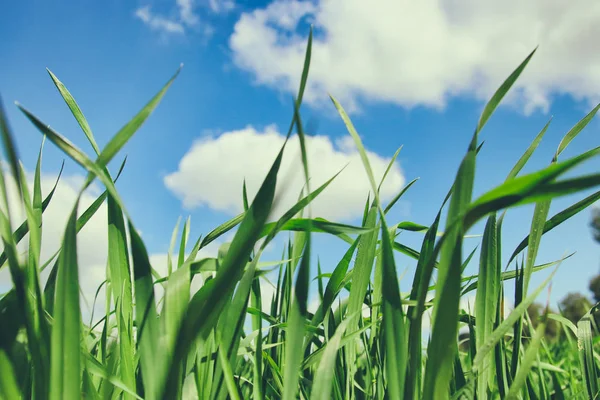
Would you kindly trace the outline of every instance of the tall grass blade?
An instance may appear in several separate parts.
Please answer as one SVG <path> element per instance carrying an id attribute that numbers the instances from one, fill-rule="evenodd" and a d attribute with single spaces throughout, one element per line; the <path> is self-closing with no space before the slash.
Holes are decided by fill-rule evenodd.
<path id="1" fill-rule="evenodd" d="M 54 308 L 54 320 L 52 328 L 51 345 L 51 353 L 50 388 L 49 399 L 79 398 L 81 394 L 81 368 L 82 364 L 81 355 L 81 316 L 79 296 L 79 283 L 76 236 L 76 217 L 79 200 L 77 201 L 69 218 L 64 236 L 62 249 L 59 260 Z"/>

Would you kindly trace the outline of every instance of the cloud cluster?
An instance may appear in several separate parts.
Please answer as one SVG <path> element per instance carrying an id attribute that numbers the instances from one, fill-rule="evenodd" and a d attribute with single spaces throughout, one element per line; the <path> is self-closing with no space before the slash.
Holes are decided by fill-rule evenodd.
<path id="1" fill-rule="evenodd" d="M 245 178 L 249 201 L 253 199 L 285 140 L 285 136 L 278 132 L 275 126 L 271 125 L 260 131 L 251 126 L 216 136 L 207 136 L 197 140 L 182 158 L 177 170 L 164 178 L 165 186 L 176 195 L 189 210 L 203 205 L 232 215 L 242 211 L 242 186 Z M 312 191 L 344 169 L 335 179 L 311 204 L 313 215 L 334 220 L 348 219 L 362 216 L 370 185 L 358 152 L 350 137 L 333 142 L 326 136 L 306 136 L 306 143 Z M 293 135 L 288 142 L 278 177 L 277 203 L 273 212 L 275 217 L 282 214 L 297 201 L 305 181 L 301 159 L 298 137 Z M 390 170 L 381 191 L 381 197 L 386 200 L 394 196 L 404 184 L 405 180 L 397 161 Z M 369 157 L 375 178 L 379 181 L 391 160 L 369 151 Z"/>
<path id="2" fill-rule="evenodd" d="M 235 25 L 229 44 L 235 65 L 252 73 L 257 83 L 294 93 L 297 89 L 303 63 L 309 24 L 313 24 L 315 31 L 311 68 L 306 100 L 316 105 L 327 100 L 327 93 L 331 93 L 352 111 L 359 111 L 362 103 L 370 101 L 390 102 L 408 108 L 416 106 L 443 108 L 451 97 L 460 96 L 486 100 L 527 55 L 539 44 L 539 49 L 507 101 L 527 114 L 537 110 L 547 112 L 554 95 L 569 95 L 576 99 L 593 103 L 600 100 L 600 54 L 596 50 L 600 33 L 600 2 L 593 0 L 566 2 L 556 0 L 508 1 L 478 0 L 428 0 L 424 1 L 380 0 L 368 4 L 360 0 L 276 0 L 268 5 L 242 14 Z"/>
<path id="3" fill-rule="evenodd" d="M 201 18 L 196 10 L 197 6 L 194 0 L 176 0 L 175 5 L 167 16 L 166 14 L 153 11 L 152 6 L 147 4 L 136 9 L 134 15 L 152 30 L 166 34 L 183 34 L 189 29 L 198 29 L 202 24 L 202 30 L 205 36 L 210 36 L 214 30 L 212 26 L 205 22 L 201 23 Z M 235 8 L 235 2 L 232 0 L 208 0 L 208 2 L 202 5 L 207 8 L 214 14 L 226 14 Z"/>

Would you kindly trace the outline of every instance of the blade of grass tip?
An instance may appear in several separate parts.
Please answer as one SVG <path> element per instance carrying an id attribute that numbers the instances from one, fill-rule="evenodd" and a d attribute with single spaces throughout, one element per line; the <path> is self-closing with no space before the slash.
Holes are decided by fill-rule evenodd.
<path id="1" fill-rule="evenodd" d="M 243 188 L 242 192 L 243 196 L 243 207 L 245 213 L 248 209 L 249 207 L 248 196 L 247 194 L 246 181 L 244 177 L 243 184 Z"/>
<path id="2" fill-rule="evenodd" d="M 240 214 L 228 221 L 222 224 L 207 234 L 202 241 L 200 248 L 202 249 L 215 240 L 229 231 L 234 228 L 242 222 L 246 215 L 246 212 Z"/>
<path id="3" fill-rule="evenodd" d="M 82 193 L 93 181 L 93 176 L 97 177 L 101 181 L 123 210 L 126 213 L 123 203 L 114 186 L 114 183 L 108 175 L 106 170 L 90 160 L 82 151 L 77 148 L 69 141 L 56 132 L 48 126 L 43 124 L 40 120 L 20 105 L 17 105 L 20 109 L 34 125 L 68 156 L 87 170 L 89 176 L 79 193 Z"/>
<path id="4" fill-rule="evenodd" d="M 487 122 L 503 98 L 514 84 L 521 74 L 539 47 L 536 47 L 502 84 L 494 94 L 485 107 L 481 115 L 476 129 L 476 133 L 480 132 L 483 127 Z"/>
<path id="5" fill-rule="evenodd" d="M 184 64 L 181 64 L 175 73 L 157 94 L 123 127 L 113 137 L 101 152 L 96 162 L 100 166 L 106 166 L 120 150 L 131 138 L 146 120 L 158 105 L 175 79 L 179 74 Z"/>
<path id="6" fill-rule="evenodd" d="M 403 146 L 400 146 L 396 151 L 389 162 L 385 171 L 378 186 L 377 190 L 380 192 L 382 186 L 388 174 L 396 160 Z"/>
<path id="7" fill-rule="evenodd" d="M 151 267 L 146 249 L 137 231 L 129 220 L 129 226 L 131 249 L 133 264 L 133 273 L 135 281 L 135 295 L 138 353 L 139 355 L 145 395 L 148 400 L 154 400 L 159 398 L 159 392 L 157 370 L 157 360 L 163 360 L 162 347 L 158 345 L 159 326 L 152 280 Z"/>
<path id="8" fill-rule="evenodd" d="M 320 261 L 320 259 L 318 256 L 317 261 L 317 269 L 318 273 L 317 282 L 317 288 L 319 297 L 319 301 L 322 302 L 323 301 L 324 293 L 324 287 L 323 282 L 322 269 Z"/>
<path id="9" fill-rule="evenodd" d="M 182 266 L 185 261 L 185 251 L 189 237 L 191 218 L 192 217 L 188 217 L 184 226 L 180 242 L 180 244 L 178 262 L 178 268 Z"/>
<path id="10" fill-rule="evenodd" d="M 167 277 L 171 275 L 173 269 L 172 264 L 172 257 L 173 253 L 176 243 L 177 235 L 181 221 L 181 216 L 179 216 L 176 223 L 175 227 L 172 232 L 170 244 L 168 253 L 167 254 Z"/>
<path id="11" fill-rule="evenodd" d="M 383 329 L 385 340 L 386 373 L 389 385 L 388 389 L 390 398 L 401 398 L 404 391 L 404 386 L 406 357 L 404 317 L 401 302 L 391 240 L 374 177 L 364 146 L 349 117 L 341 105 L 334 97 L 330 96 L 348 131 L 352 137 L 358 150 L 365 170 L 381 217 L 382 247 L 382 271 L 384 285 L 382 289 L 383 301 Z"/>
<path id="12" fill-rule="evenodd" d="M 49 126 L 45 125 L 38 119 L 21 105 L 16 103 L 19 108 L 41 132 L 46 134 L 50 139 L 55 144 L 75 161 L 86 168 L 89 173 L 84 188 L 87 188 L 93 181 L 94 177 L 98 177 L 107 187 L 110 191 L 112 184 L 107 182 L 109 179 L 106 172 L 101 170 L 105 167 L 145 121 L 156 107 L 180 71 L 182 66 L 181 66 L 174 75 L 154 98 L 116 134 L 110 141 L 98 157 L 95 163 L 90 160 L 82 151 L 78 149 L 70 142 L 52 130 Z M 115 198 L 119 198 L 116 193 L 112 193 Z"/>
<path id="13" fill-rule="evenodd" d="M 553 118 L 550 119 L 543 128 L 538 134 L 528 148 L 517 162 L 506 178 L 505 182 L 511 179 L 515 178 L 525 165 L 539 145 L 549 126 Z"/>
<path id="14" fill-rule="evenodd" d="M 598 104 L 589 113 L 567 132 L 560 142 L 552 162 L 557 162 L 558 157 L 566 148 L 575 137 L 589 124 L 596 114 L 600 108 L 600 104 Z"/>
<path id="15" fill-rule="evenodd" d="M 94 151 L 98 155 L 100 154 L 100 150 L 94 138 L 93 134 L 89 125 L 83 113 L 75 100 L 71 94 L 62 82 L 47 68 L 46 69 L 63 99 L 71 111 L 88 140 L 92 146 Z"/>
<path id="16" fill-rule="evenodd" d="M 388 215 L 387 214 L 391 209 L 397 202 L 405 193 L 419 178 L 415 178 L 404 187 L 402 189 L 389 203 L 385 208 L 384 210 L 384 214 Z"/>
<path id="17" fill-rule="evenodd" d="M 81 377 L 80 373 L 81 365 L 81 349 L 80 345 L 81 333 L 81 317 L 79 297 L 79 285 L 76 234 L 76 217 L 79 200 L 78 198 L 68 221 L 63 241 L 63 248 L 59 257 L 59 264 L 56 287 L 56 294 L 54 306 L 54 321 L 52 330 L 51 345 L 50 399 L 66 398 L 80 398 Z"/>

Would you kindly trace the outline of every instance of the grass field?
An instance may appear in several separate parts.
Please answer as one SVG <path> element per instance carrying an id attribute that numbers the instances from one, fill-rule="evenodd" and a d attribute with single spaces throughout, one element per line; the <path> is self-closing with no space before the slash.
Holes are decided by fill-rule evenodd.
<path id="1" fill-rule="evenodd" d="M 301 82 L 287 136 L 298 135 L 306 184 L 298 203 L 276 221 L 270 222 L 285 143 L 253 200 L 243 195 L 244 212 L 196 240 L 188 253 L 189 224 L 184 225 L 178 252 L 172 251 L 167 276 L 161 276 L 150 264 L 147 250 L 114 184 L 125 165 L 113 177 L 107 167 L 161 101 L 178 72 L 149 103 L 100 150 L 83 115 L 67 88 L 51 73 L 54 83 L 96 152 L 89 157 L 25 108 L 17 105 L 43 136 L 89 173 L 80 195 L 95 181 L 106 189 L 87 210 L 73 204 L 60 251 L 48 260 L 40 259 L 43 214 L 54 193 L 41 194 L 41 149 L 32 186 L 28 184 L 4 111 L 0 110 L 0 126 L 6 158 L 0 176 L 0 227 L 3 244 L 0 268 L 9 268 L 14 288 L 0 298 L 0 397 L 4 399 L 32 398 L 37 399 L 168 399 L 189 398 L 212 399 L 446 399 L 450 398 L 573 399 L 597 398 L 600 393 L 593 321 L 589 313 L 577 325 L 547 310 L 538 327 L 532 327 L 526 311 L 552 280 L 552 272 L 539 288 L 530 286 L 532 273 L 547 269 L 555 272 L 562 260 L 539 266 L 535 261 L 543 235 L 600 199 L 600 190 L 551 217 L 549 211 L 552 199 L 600 186 L 600 174 L 564 178 L 563 174 L 600 153 L 600 146 L 566 160 L 560 155 L 592 119 L 600 105 L 580 120 L 563 138 L 550 165 L 534 173 L 520 174 L 545 133 L 547 125 L 533 139 L 504 181 L 477 199 L 472 196 L 482 129 L 536 51 L 532 52 L 503 83 L 484 108 L 456 174 L 434 220 L 428 227 L 409 222 L 393 223 L 384 217 L 415 181 L 408 183 L 389 204 L 382 204 L 365 149 L 342 104 L 331 98 L 359 152 L 372 189 L 361 226 L 352 226 L 312 216 L 309 203 L 329 185 L 310 186 L 307 158 L 300 107 L 309 72 L 312 38 L 310 34 Z M 92 327 L 82 318 L 76 236 L 103 203 L 107 203 L 108 261 L 106 272 L 106 315 Z M 503 214 L 522 204 L 535 204 L 530 231 L 508 260 L 501 257 Z M 316 232 L 335 236 L 349 245 L 331 273 L 323 273 L 319 266 L 311 265 L 311 251 Z M 394 253 L 398 252 L 417 260 L 410 293 L 400 293 Z M 260 261 L 264 249 L 279 233 L 292 232 L 280 263 L 266 268 Z M 485 221 L 479 260 L 463 251 L 464 234 L 479 221 Z M 16 181 L 26 221 L 12 220 L 7 191 L 7 180 Z M 236 232 L 231 242 L 222 247 L 218 257 L 197 259 L 198 251 L 228 232 Z M 274 268 L 278 275 L 274 297 L 265 305 L 260 282 Z M 421 248 L 409 248 L 396 239 L 400 231 L 423 231 Z M 546 341 L 544 331 L 547 320 L 556 320 L 564 332 L 559 341 Z M 503 285 L 515 285 L 514 309 L 505 314 Z M 472 313 L 459 307 L 461 298 L 474 294 L 476 299 Z M 423 319 L 431 314 L 431 332 L 423 345 Z M 462 273 L 468 262 L 480 265 L 476 277 Z M 458 332 L 468 328 L 469 345 L 459 347 Z M 318 292 L 318 308 L 308 309 L 309 293 Z M 203 285 L 190 295 L 191 280 L 199 277 Z M 47 268 L 51 271 L 46 282 L 41 282 L 40 273 Z M 164 287 L 164 296 L 156 296 L 158 286 Z"/>

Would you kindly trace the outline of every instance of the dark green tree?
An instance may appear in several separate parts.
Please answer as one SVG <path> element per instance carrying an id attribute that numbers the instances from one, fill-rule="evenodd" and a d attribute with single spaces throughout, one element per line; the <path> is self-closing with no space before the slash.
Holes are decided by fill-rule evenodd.
<path id="1" fill-rule="evenodd" d="M 600 302 L 600 275 L 596 275 L 595 277 L 591 279 L 589 286 L 589 290 L 592 292 L 594 301 L 596 302 Z"/>
<path id="2" fill-rule="evenodd" d="M 564 317 L 568 319 L 572 322 L 576 324 L 588 311 L 592 305 L 589 299 L 581 294 L 575 292 L 571 292 L 566 295 L 561 301 L 560 306 L 561 311 Z"/>
<path id="3" fill-rule="evenodd" d="M 528 307 L 527 312 L 533 326 L 535 330 L 544 317 L 545 307 L 538 303 L 533 303 Z M 552 319 L 546 319 L 545 336 L 547 340 L 553 340 L 558 339 L 561 333 L 561 329 L 560 324 L 556 321 Z M 529 327 L 524 325 L 524 334 L 529 335 L 533 332 L 529 332 Z M 556 313 L 550 309 L 549 312 Z"/>

